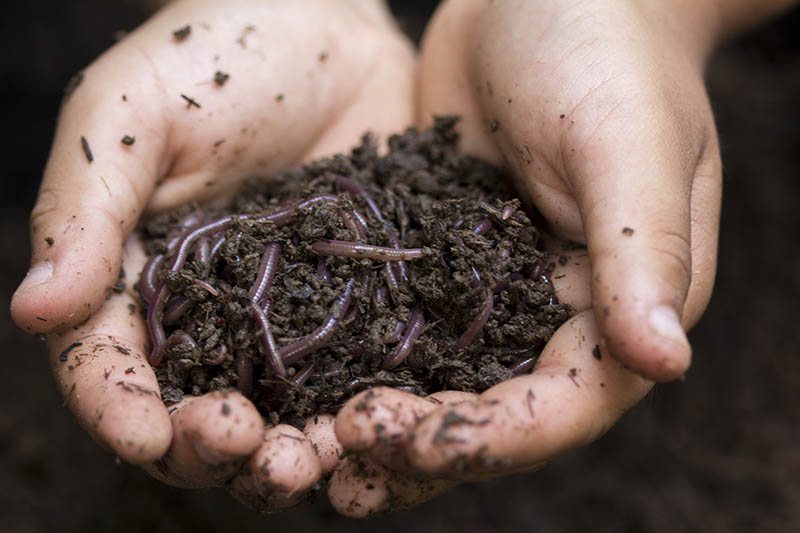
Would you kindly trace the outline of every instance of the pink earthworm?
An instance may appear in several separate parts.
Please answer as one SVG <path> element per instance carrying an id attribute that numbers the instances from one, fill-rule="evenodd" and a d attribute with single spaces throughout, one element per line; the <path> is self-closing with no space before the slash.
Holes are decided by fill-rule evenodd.
<path id="1" fill-rule="evenodd" d="M 282 377 L 286 375 L 286 371 L 284 363 L 279 354 L 279 350 L 273 336 L 267 314 L 264 311 L 257 303 L 251 302 L 250 307 L 253 318 L 255 322 L 259 327 L 259 332 L 265 352 L 266 358 L 275 375 Z"/>
<path id="2" fill-rule="evenodd" d="M 255 281 L 249 292 L 250 299 L 258 305 L 266 297 L 273 280 L 279 261 L 281 250 L 280 244 L 275 243 L 271 243 L 265 249 Z"/>
<path id="3" fill-rule="evenodd" d="M 424 316 L 419 306 L 415 306 L 412 310 L 406 328 L 405 333 L 402 340 L 384 361 L 382 365 L 382 369 L 390 369 L 395 367 L 401 363 L 412 353 L 414 344 L 421 334 L 425 324 Z"/>
<path id="4" fill-rule="evenodd" d="M 388 261 L 395 261 L 417 259 L 427 255 L 426 249 L 418 248 L 398 249 L 378 246 L 347 241 L 331 240 L 321 240 L 315 242 L 311 245 L 312 249 L 318 254 L 324 256 L 332 256 L 347 257 L 359 259 L 365 258 Z"/>
<path id="5" fill-rule="evenodd" d="M 343 318 L 346 314 L 350 304 L 352 292 L 354 284 L 354 278 L 351 278 L 348 282 L 342 295 L 333 305 L 323 324 L 306 337 L 282 348 L 279 353 L 284 365 L 288 365 L 298 360 L 304 356 L 325 346 L 333 336 Z"/>
<path id="6" fill-rule="evenodd" d="M 486 290 L 487 294 L 485 298 L 478 314 L 469 325 L 466 330 L 456 342 L 454 346 L 456 350 L 462 349 L 471 343 L 487 322 L 493 308 L 494 300 L 494 296 L 492 290 Z"/>
<path id="7" fill-rule="evenodd" d="M 237 385 L 238 390 L 247 398 L 251 398 L 253 393 L 253 361 L 250 357 L 239 354 L 235 361 L 235 367 L 238 378 Z"/>

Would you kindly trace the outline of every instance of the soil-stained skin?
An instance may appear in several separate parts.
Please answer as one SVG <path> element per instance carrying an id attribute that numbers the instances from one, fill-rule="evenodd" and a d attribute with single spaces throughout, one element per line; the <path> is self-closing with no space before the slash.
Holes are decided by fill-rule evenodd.
<path id="1" fill-rule="evenodd" d="M 165 402 L 179 402 L 183 396 L 236 388 L 255 403 L 269 423 L 287 422 L 301 429 L 309 416 L 334 412 L 359 391 L 382 385 L 422 395 L 448 389 L 479 393 L 513 376 L 530 371 L 546 342 L 571 313 L 570 306 L 558 303 L 550 277 L 560 258 L 543 252 L 540 234 L 509 192 L 498 169 L 455 153 L 455 118 L 440 118 L 433 129 L 422 133 L 412 129 L 389 140 L 389 153 L 381 158 L 368 138 L 350 154 L 317 161 L 275 179 L 256 182 L 225 210 L 186 206 L 152 220 L 144 227 L 151 256 L 139 284 L 154 347 L 151 356 Z"/>

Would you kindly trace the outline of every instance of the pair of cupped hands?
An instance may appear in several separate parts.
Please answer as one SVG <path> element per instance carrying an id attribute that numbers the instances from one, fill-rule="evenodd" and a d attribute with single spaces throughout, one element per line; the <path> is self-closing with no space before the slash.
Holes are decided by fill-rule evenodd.
<path id="1" fill-rule="evenodd" d="M 328 496 L 339 512 L 352 516 L 410 507 L 459 483 L 537 469 L 558 454 L 599 438 L 658 381 L 679 379 L 690 366 L 691 350 L 684 332 L 702 315 L 713 285 L 721 188 L 721 166 L 715 128 L 701 72 L 713 40 L 702 13 L 683 14 L 666 3 L 611 0 L 447 1 L 436 11 L 417 53 L 379 1 L 174 1 L 92 63 L 75 91 L 66 98 L 31 222 L 34 265 L 12 301 L 13 318 L 26 332 L 45 333 L 56 382 L 79 421 L 100 444 L 168 484 L 186 488 L 219 486 L 257 510 L 271 512 L 296 504 L 322 477 L 329 477 Z M 424 127 L 438 114 L 459 114 L 460 150 L 506 166 L 525 197 L 548 220 L 549 247 L 569 259 L 553 278 L 558 297 L 575 311 L 546 346 L 533 372 L 500 384 L 480 395 L 449 391 L 423 398 L 385 387 L 362 392 L 337 413 L 310 418 L 304 431 L 285 425 L 268 427 L 250 401 L 236 392 L 215 392 L 165 408 L 147 358 L 148 334 L 133 287 L 146 257 L 134 230 L 140 218 L 188 202 L 222 201 L 248 176 L 268 174 L 350 148 L 367 129 L 381 139 L 412 124 Z M 106 298 L 124 267 L 126 290 Z M 188 24 L 191 33 L 180 41 L 172 32 Z M 213 80 L 217 70 L 230 75 L 223 85 Z M 586 243 L 586 249 L 563 248 L 565 242 Z M 83 136 L 94 158 L 90 163 L 80 141 Z"/>

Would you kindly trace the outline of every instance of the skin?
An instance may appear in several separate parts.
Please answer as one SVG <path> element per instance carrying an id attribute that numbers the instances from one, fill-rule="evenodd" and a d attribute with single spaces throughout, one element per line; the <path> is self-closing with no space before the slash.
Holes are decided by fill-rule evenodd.
<path id="1" fill-rule="evenodd" d="M 565 2 L 558 0 L 487 2 L 476 0 L 452 0 L 442 4 L 423 37 L 418 80 L 418 117 L 424 125 L 433 114 L 460 113 L 461 149 L 511 169 L 521 192 L 546 218 L 555 237 L 587 244 L 587 252 L 570 255 L 563 279 L 556 275 L 556 293 L 577 312 L 547 344 L 533 372 L 497 385 L 472 400 L 433 408 L 401 391 L 382 389 L 353 398 L 337 416 L 336 433 L 342 445 L 391 469 L 369 471 L 370 483 L 404 480 L 397 489 L 359 500 L 365 485 L 357 476 L 334 476 L 328 495 L 341 513 L 358 517 L 414 505 L 443 490 L 419 490 L 438 481 L 457 483 L 534 470 L 565 451 L 597 440 L 657 382 L 681 378 L 690 365 L 691 350 L 684 332 L 696 323 L 707 305 L 714 279 L 721 190 L 721 168 L 717 135 L 701 72 L 716 41 L 786 7 L 790 2 L 634 2 L 614 0 Z M 408 476 L 417 476 L 419 485 L 407 484 Z"/>
<path id="2" fill-rule="evenodd" d="M 88 67 L 82 84 L 65 102 L 31 222 L 33 269 L 12 300 L 13 320 L 26 331 L 47 334 L 55 379 L 80 423 L 105 447 L 165 482 L 182 487 L 224 486 L 234 497 L 265 513 L 291 506 L 324 474 L 332 472 L 329 497 L 339 511 L 352 517 L 410 507 L 462 482 L 535 469 L 563 451 L 596 440 L 657 381 L 676 379 L 686 372 L 692 354 L 684 332 L 699 319 L 709 299 L 714 276 L 721 183 L 718 141 L 702 78 L 704 61 L 718 40 L 787 6 L 790 2 L 715 1 L 635 2 L 627 0 L 445 1 L 425 34 L 414 89 L 414 55 L 379 1 L 304 2 L 249 0 L 174 2 Z M 265 428 L 252 405 L 238 393 L 219 393 L 188 399 L 169 411 L 162 405 L 153 373 L 146 363 L 147 335 L 130 288 L 145 259 L 137 239 L 130 236 L 139 217 L 189 201 L 223 201 L 247 175 L 269 173 L 345 149 L 367 128 L 382 137 L 411 123 L 415 113 L 423 127 L 434 113 L 460 113 L 461 149 L 507 167 L 517 179 L 522 195 L 547 217 L 557 252 L 563 239 L 587 243 L 587 251 L 572 253 L 555 290 L 576 312 L 547 345 L 533 373 L 505 382 L 482 394 L 420 398 L 385 388 L 349 401 L 336 419 L 309 420 L 304 432 L 287 426 Z M 126 291 L 104 300 L 122 265 L 128 274 Z M 189 23 L 193 33 L 178 43 L 170 33 Z M 96 159 L 89 164 L 78 140 L 87 138 Z M 212 83 L 215 70 L 231 73 L 223 87 Z M 120 145 L 123 134 L 137 138 L 133 146 Z M 358 453 L 339 462 L 340 450 Z M 190 106 L 180 95 L 188 95 L 201 106 Z"/>
<path id="3" fill-rule="evenodd" d="M 31 220 L 34 265 L 51 265 L 53 272 L 50 280 L 34 279 L 17 291 L 12 302 L 13 319 L 26 331 L 47 334 L 56 380 L 74 414 L 98 442 L 124 460 L 144 466 L 155 478 L 179 487 L 225 487 L 236 498 L 265 513 L 292 505 L 335 464 L 339 449 L 330 419 L 309 426 L 308 435 L 286 425 L 267 429 L 253 405 L 238 393 L 217 393 L 189 399 L 167 410 L 161 402 L 154 374 L 146 362 L 149 341 L 133 287 L 146 258 L 132 230 L 142 214 L 158 212 L 191 200 L 222 201 L 249 175 L 267 175 L 328 154 L 344 151 L 369 128 L 380 140 L 413 122 L 414 51 L 380 2 L 308 1 L 300 11 L 293 1 L 238 0 L 223 2 L 197 0 L 172 3 L 86 68 L 82 83 L 63 105 L 52 150 Z M 127 274 L 125 292 L 106 297 L 122 266 Z M 183 41 L 173 40 L 172 31 L 191 23 L 192 33 Z M 88 140 L 95 159 L 89 164 L 80 145 L 81 135 Z M 222 87 L 211 81 L 217 69 L 231 74 Z M 75 341 L 83 344 L 70 350 L 66 364 L 58 356 Z M 187 94 L 202 106 L 190 108 L 180 95 Z M 122 135 L 136 137 L 132 147 L 121 144 Z"/>

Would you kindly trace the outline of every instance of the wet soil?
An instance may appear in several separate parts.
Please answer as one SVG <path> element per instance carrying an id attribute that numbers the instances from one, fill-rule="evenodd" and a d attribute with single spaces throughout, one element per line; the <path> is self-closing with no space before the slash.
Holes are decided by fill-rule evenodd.
<path id="1" fill-rule="evenodd" d="M 146 266 L 140 285 L 145 303 L 149 304 L 154 363 L 165 402 L 178 402 L 182 396 L 235 387 L 251 398 L 271 423 L 286 422 L 301 426 L 308 415 L 334 412 L 356 392 L 381 384 L 424 395 L 443 390 L 481 392 L 514 375 L 529 371 L 545 343 L 569 316 L 569 306 L 558 303 L 548 276 L 558 262 L 540 249 L 540 235 L 506 185 L 498 168 L 455 152 L 457 118 L 439 118 L 431 131 L 410 130 L 390 138 L 388 154 L 380 156 L 368 134 L 350 154 L 323 159 L 271 179 L 254 182 L 226 209 L 206 210 L 187 205 L 145 223 L 144 231 L 152 265 L 163 264 L 156 272 Z M 175 257 L 192 247 L 184 264 Z M 352 243 L 381 247 L 362 250 Z M 385 260 L 394 254 L 404 260 Z"/>

